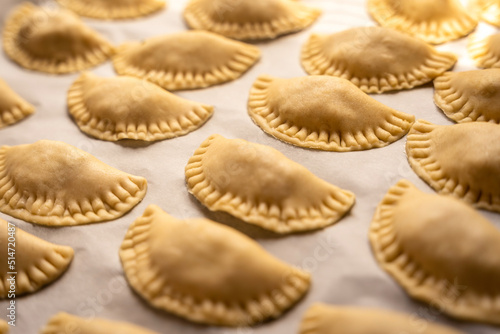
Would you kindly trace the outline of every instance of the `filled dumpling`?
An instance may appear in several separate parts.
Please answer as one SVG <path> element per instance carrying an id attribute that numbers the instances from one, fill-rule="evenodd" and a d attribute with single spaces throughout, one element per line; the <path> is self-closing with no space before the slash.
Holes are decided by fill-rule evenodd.
<path id="1" fill-rule="evenodd" d="M 204 205 L 213 211 L 224 211 L 244 221 L 278 233 L 287 233 L 317 229 L 330 225 L 342 218 L 353 206 L 355 198 L 354 194 L 333 185 L 317 177 L 301 165 L 289 159 L 273 148 L 239 139 L 227 139 L 219 135 L 212 135 L 203 142 L 190 159 L 185 169 L 188 190 Z"/>
<path id="2" fill-rule="evenodd" d="M 304 296 L 310 286 L 310 275 L 277 259 L 268 253 L 257 243 L 245 235 L 229 227 L 203 218 L 182 220 L 172 217 L 155 205 L 150 205 L 141 216 L 130 226 L 120 249 L 120 256 L 127 280 L 136 292 L 154 307 L 165 310 L 192 321 L 212 325 L 235 326 L 244 326 L 253 325 L 279 316 Z"/>
<path id="3" fill-rule="evenodd" d="M 435 89 L 434 100 L 438 107 L 442 109 L 447 117 L 459 123 L 475 121 L 500 123 L 500 69 L 486 69 L 484 70 L 479 70 L 460 72 L 447 72 L 434 80 L 434 87 Z"/>
<path id="4" fill-rule="evenodd" d="M 47 140 L 41 140 L 31 144 L 12 146 L 1 146 L 0 151 L 0 211 L 10 215 L 33 223 L 52 226 L 76 225 L 111 220 L 120 217 L 130 210 L 142 200 L 146 193 L 147 183 L 144 178 L 128 174 L 107 165 L 88 153 L 62 142 Z"/>
<path id="5" fill-rule="evenodd" d="M 419 119 L 409 132 L 406 147 L 409 162 L 414 171 L 425 181 L 438 192 L 453 195 L 479 208 L 500 212 L 500 125 L 482 122 L 465 123 L 448 126 L 439 126 Z"/>
<path id="6" fill-rule="evenodd" d="M 255 123 L 268 133 L 281 140 L 302 147 L 333 151 L 344 151 L 363 150 L 385 146 L 399 139 L 407 133 L 414 120 L 414 116 L 394 110 L 370 97 L 349 81 L 341 78 L 326 76 L 311 76 L 289 79 L 280 79 L 265 75 L 261 75 L 254 83 L 249 97 L 248 106 L 249 113 Z"/>
<path id="7" fill-rule="evenodd" d="M 68 93 L 68 103 L 69 111 L 82 131 L 99 139 L 114 141 L 126 139 L 153 141 L 176 137 L 193 131 L 205 123 L 213 112 L 213 107 L 181 98 L 172 94 L 158 86 L 145 80 L 132 77 L 122 76 L 111 78 L 102 78 L 90 73 L 83 73 L 73 84 Z"/>
<path id="8" fill-rule="evenodd" d="M 146 79 L 168 90 L 191 89 L 207 87 L 237 79 L 252 66 L 256 63 L 260 56 L 260 51 L 257 47 L 220 36 L 212 33 L 200 31 L 189 31 L 154 37 L 148 39 L 141 43 L 137 42 L 127 43 L 121 46 L 114 60 L 114 67 L 119 75 L 129 75 Z"/>
<path id="9" fill-rule="evenodd" d="M 284 34 L 295 32 L 303 29 L 312 24 L 321 14 L 320 10 L 306 6 L 299 1 L 290 0 L 190 0 L 184 12 L 184 17 L 190 28 L 211 31 L 232 38 L 244 40 L 272 39 Z"/>
<path id="10" fill-rule="evenodd" d="M 38 7 L 30 3 L 24 3 L 15 9 L 6 20 L 3 35 L 3 44 L 6 54 L 14 61 L 23 67 L 28 69 L 56 74 L 67 73 L 84 70 L 106 61 L 114 52 L 113 46 L 96 32 L 84 24 L 79 17 L 67 10 Z"/>
<path id="11" fill-rule="evenodd" d="M 368 9 L 372 17 L 382 26 L 395 29 L 419 38 L 429 43 L 438 44 L 450 41 L 464 36 L 474 30 L 477 25 L 477 19 L 466 10 L 459 0 L 368 0 Z"/>
<path id="12" fill-rule="evenodd" d="M 349 80 L 362 90 L 369 93 L 380 93 L 394 90 L 409 89 L 426 83 L 453 67 L 458 58 L 452 53 L 438 51 L 421 40 L 391 29 L 378 27 L 358 27 L 327 35 L 312 34 L 302 49 L 302 64 L 307 73 L 314 75 L 328 75 L 340 77 Z"/>
<path id="13" fill-rule="evenodd" d="M 391 188 L 377 208 L 372 222 L 369 236 L 374 254 L 381 267 L 389 273 L 406 291 L 412 297 L 427 303 L 447 314 L 459 319 L 476 321 L 500 325 L 500 306 L 498 302 L 500 295 L 500 230 L 492 224 L 466 203 L 449 196 L 433 195 L 421 192 L 408 181 L 402 180 Z"/>
<path id="14" fill-rule="evenodd" d="M 70 264 L 75 253 L 71 247 L 58 245 L 48 242 L 22 230 L 7 221 L 0 219 L 0 239 L 1 251 L 5 254 L 0 257 L 0 299 L 5 298 L 11 298 L 12 290 L 18 296 L 38 291 L 43 287 L 58 279 L 66 270 Z M 15 252 L 9 260 L 9 253 L 8 249 L 13 249 Z M 10 260 L 14 259 L 14 265 Z M 10 273 L 14 272 L 18 273 L 14 275 Z M 2 332 L 0 323 L 0 334 Z"/>
<path id="15" fill-rule="evenodd" d="M 140 17 L 153 13 L 163 8 L 166 2 L 165 0 L 57 0 L 58 3 L 80 15 L 100 19 L 124 19 Z"/>

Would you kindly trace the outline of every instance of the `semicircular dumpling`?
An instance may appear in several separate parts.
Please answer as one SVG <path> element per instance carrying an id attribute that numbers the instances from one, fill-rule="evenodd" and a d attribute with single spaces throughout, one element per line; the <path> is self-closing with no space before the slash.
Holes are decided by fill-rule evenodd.
<path id="1" fill-rule="evenodd" d="M 500 125 L 483 122 L 462 123 L 449 126 L 440 126 L 421 120 L 417 120 L 408 134 L 406 148 L 409 162 L 414 171 L 425 181 L 438 192 L 445 194 L 451 194 L 479 208 L 500 212 Z"/>
<path id="2" fill-rule="evenodd" d="M 281 35 L 300 31 L 313 23 L 321 14 L 320 10 L 303 5 L 301 1 L 287 0 L 190 0 L 184 12 L 184 17 L 188 25 L 194 29 L 211 31 L 228 37 L 243 40 L 273 39 Z"/>
<path id="3" fill-rule="evenodd" d="M 285 157 L 282 153 L 268 146 L 253 143 L 240 139 L 227 139 L 219 135 L 212 135 L 203 142 L 190 159 L 185 169 L 188 190 L 204 205 L 212 211 L 224 211 L 244 221 L 278 233 L 288 233 L 322 228 L 336 222 L 348 212 L 354 203 L 355 197 L 353 193 L 339 188 L 317 177 L 301 165 Z"/>
<path id="4" fill-rule="evenodd" d="M 369 93 L 379 93 L 394 90 L 409 89 L 426 83 L 443 73 L 454 65 L 457 59 L 453 53 L 438 51 L 433 47 L 418 39 L 388 28 L 374 27 L 360 27 L 325 35 L 313 34 L 302 48 L 302 64 L 307 73 L 315 75 L 331 75 L 350 80 L 362 90 Z"/>
<path id="5" fill-rule="evenodd" d="M 8 334 L 9 332 L 9 327 L 8 323 L 2 320 L 0 320 L 0 334 Z"/>
<path id="6" fill-rule="evenodd" d="M 46 325 L 40 332 L 40 334 L 116 334 L 158 334 L 158 333 L 129 323 L 113 321 L 97 318 L 83 318 L 66 313 L 61 312 L 51 317 Z"/>
<path id="7" fill-rule="evenodd" d="M 122 139 L 130 139 L 152 141 L 176 137 L 195 130 L 203 124 L 213 114 L 213 107 L 190 101 L 174 95 L 154 84 L 137 78 L 124 76 L 109 78 L 102 78 L 90 73 L 83 73 L 73 84 L 68 92 L 68 103 L 69 111 L 82 131 L 97 138 L 104 140 L 115 141 Z"/>
<path id="8" fill-rule="evenodd" d="M 14 290 L 17 297 L 18 296 L 37 291 L 59 278 L 66 270 L 70 264 L 75 253 L 71 247 L 58 245 L 43 240 L 10 224 L 6 221 L 0 218 L 0 242 L 2 255 L 0 258 L 0 299 L 9 297 L 9 290 Z M 9 248 L 15 249 L 15 264 L 12 268 L 7 254 L 10 253 Z M 17 272 L 14 281 L 9 280 L 13 276 L 8 272 Z M 14 282 L 14 289 L 10 285 Z"/>
<path id="9" fill-rule="evenodd" d="M 434 80 L 434 87 L 435 89 L 434 100 L 437 106 L 442 109 L 446 116 L 458 123 L 476 121 L 500 123 L 500 68 L 498 69 L 489 69 L 459 72 L 448 72 Z"/>
<path id="10" fill-rule="evenodd" d="M 391 188 L 377 208 L 369 234 L 373 251 L 379 263 L 406 291 L 412 297 L 431 304 L 447 314 L 460 319 L 478 321 L 500 325 L 500 306 L 497 302 L 500 298 L 500 231 L 470 206 L 452 197 L 427 194 L 420 191 L 407 180 L 402 180 Z"/>
<path id="11" fill-rule="evenodd" d="M 142 200 L 146 193 L 147 183 L 144 178 L 131 175 L 116 169 L 102 162 L 90 154 L 63 142 L 47 140 L 42 140 L 31 144 L 12 146 L 1 146 L 0 151 L 0 211 L 14 217 L 38 224 L 53 226 L 63 226 L 84 224 L 115 219 L 123 215 L 131 209 Z"/>
<path id="12" fill-rule="evenodd" d="M 100 19 L 124 19 L 140 17 L 147 15 L 162 9 L 165 5 L 165 0 L 84 0 L 56 0 L 59 4 L 75 12 L 80 15 Z"/>
<path id="13" fill-rule="evenodd" d="M 329 76 L 311 76 L 289 79 L 281 79 L 262 74 L 253 84 L 248 102 L 249 113 L 255 123 L 268 133 L 277 138 L 289 143 L 302 147 L 333 151 L 344 151 L 363 150 L 385 146 L 399 139 L 407 133 L 414 120 L 414 116 L 397 111 L 368 96 L 348 80 Z"/>
<path id="14" fill-rule="evenodd" d="M 67 73 L 83 70 L 94 66 L 107 60 L 114 51 L 113 46 L 96 32 L 84 24 L 81 19 L 70 11 L 62 9 L 50 9 L 36 6 L 30 3 L 24 3 L 14 10 L 12 14 L 7 18 L 3 33 L 3 44 L 6 54 L 14 61 L 23 67 L 28 69 L 56 74 Z"/>
<path id="15" fill-rule="evenodd" d="M 305 313 L 300 326 L 299 334 L 386 334 L 390 333 L 413 334 L 465 334 L 450 328 L 439 325 L 413 315 L 390 311 L 386 310 L 356 307 L 334 306 L 318 303 L 314 303 Z M 425 327 L 420 324 L 424 323 Z"/>
<path id="16" fill-rule="evenodd" d="M 481 19 L 493 25 L 500 27 L 500 0 L 472 0 L 471 2 L 473 10 L 477 11 Z"/>
<path id="17" fill-rule="evenodd" d="M 203 31 L 188 31 L 179 33 L 154 37 L 143 42 L 127 43 L 119 47 L 118 54 L 113 58 L 114 67 L 119 75 L 129 75 L 144 78 L 168 90 L 191 89 L 207 87 L 237 79 L 252 66 L 260 57 L 260 51 L 257 47 Z"/>
<path id="18" fill-rule="evenodd" d="M 478 23 L 476 18 L 469 14 L 459 0 L 368 0 L 368 10 L 371 16 L 382 26 L 395 29 L 419 38 L 429 43 L 438 44 L 453 40 L 464 36 L 474 30 Z"/>
<path id="19" fill-rule="evenodd" d="M 304 296 L 310 286 L 310 275 L 277 259 L 268 253 L 256 242 L 234 229 L 204 218 L 184 220 L 179 220 L 169 215 L 154 205 L 150 205 L 141 216 L 130 227 L 120 248 L 120 256 L 127 280 L 135 291 L 155 307 L 165 310 L 192 321 L 213 325 L 236 326 L 252 325 L 279 316 Z"/>
<path id="20" fill-rule="evenodd" d="M 475 62 L 478 67 L 483 68 L 500 68 L 500 33 L 496 33 L 487 37 L 479 34 L 475 34 L 470 37 L 468 47 L 468 52 L 471 57 Z"/>
<path id="21" fill-rule="evenodd" d="M 6 82 L 0 79 L 0 129 L 12 124 L 16 123 L 30 115 L 34 112 L 34 107 L 27 102 L 8 86 Z"/>

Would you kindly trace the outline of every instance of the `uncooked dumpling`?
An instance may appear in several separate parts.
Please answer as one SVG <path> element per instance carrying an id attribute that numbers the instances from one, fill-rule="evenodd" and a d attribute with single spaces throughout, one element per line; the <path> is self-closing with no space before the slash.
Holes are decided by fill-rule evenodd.
<path id="1" fill-rule="evenodd" d="M 234 80 L 238 78 L 260 59 L 260 50 L 255 46 L 232 40 L 212 33 L 201 31 L 187 31 L 178 33 L 149 38 L 143 42 L 136 42 L 126 43 L 120 47 L 118 53 L 113 60 L 116 71 L 121 75 L 129 75 L 146 79 L 166 89 L 171 90 L 202 88 Z"/>
<path id="2" fill-rule="evenodd" d="M 459 0 L 368 0 L 368 9 L 372 17 L 382 26 L 395 29 L 421 39 L 429 43 L 438 44 L 450 41 L 464 36 L 474 30 L 477 25 L 477 19 L 466 10 Z"/>
<path id="3" fill-rule="evenodd" d="M 162 9 L 165 5 L 165 0 L 57 0 L 58 3 L 80 15 L 100 19 L 122 19 L 135 18 L 147 15 Z"/>
<path id="4" fill-rule="evenodd" d="M 129 323 L 123 322 L 111 321 L 93 317 L 94 318 L 82 318 L 62 312 L 60 312 L 49 319 L 47 325 L 41 330 L 40 334 L 159 334 L 157 333 Z"/>
<path id="5" fill-rule="evenodd" d="M 232 38 L 244 40 L 272 39 L 284 34 L 300 31 L 313 23 L 321 14 L 320 10 L 306 6 L 299 1 L 288 0 L 190 0 L 184 12 L 184 17 L 190 28 L 211 31 Z"/>
<path id="6" fill-rule="evenodd" d="M 113 46 L 96 32 L 84 24 L 81 19 L 70 11 L 62 9 L 51 9 L 43 7 L 38 7 L 30 3 L 24 3 L 15 9 L 13 13 L 7 18 L 3 33 L 3 43 L 6 54 L 14 61 L 23 67 L 28 69 L 56 74 L 75 72 L 90 68 L 107 60 L 114 52 Z"/>
<path id="7" fill-rule="evenodd" d="M 38 291 L 43 287 L 58 279 L 67 269 L 73 258 L 74 252 L 72 248 L 68 246 L 63 246 L 50 243 L 9 224 L 6 220 L 0 219 L 0 245 L 2 246 L 0 250 L 3 254 L 0 258 L 0 299 L 9 297 L 10 290 L 15 290 L 15 295 L 18 296 Z M 11 286 L 12 280 L 8 280 L 13 277 L 9 272 L 16 272 L 14 289 Z M 15 250 L 11 260 L 10 256 L 11 248 Z M 14 263 L 9 262 L 13 259 Z"/>
<path id="8" fill-rule="evenodd" d="M 413 126 L 408 135 L 406 150 L 411 167 L 419 176 L 438 192 L 453 195 L 479 208 L 500 212 L 500 125 L 482 122 L 465 123 L 448 126 L 439 126 L 419 119 Z"/>
<path id="9" fill-rule="evenodd" d="M 102 162 L 90 154 L 70 145 L 58 141 L 43 140 L 30 144 L 11 146 L 4 146 L 0 148 L 0 211 L 20 219 L 43 225 L 56 226 L 78 225 L 115 219 L 123 215 L 131 209 L 142 200 L 146 193 L 147 183 L 144 178 L 131 175 L 116 169 Z"/>
<path id="10" fill-rule="evenodd" d="M 341 78 L 326 76 L 311 76 L 289 79 L 280 79 L 265 75 L 261 75 L 254 83 L 249 97 L 248 106 L 249 113 L 255 123 L 268 133 L 281 140 L 302 147 L 333 151 L 344 151 L 363 150 L 385 146 L 399 139 L 407 133 L 414 120 L 414 116 L 397 111 L 381 103 L 370 97 L 349 81 Z"/>
<path id="11" fill-rule="evenodd" d="M 421 40 L 391 29 L 378 27 L 358 27 L 331 34 L 322 35 L 313 34 L 302 48 L 302 65 L 308 74 L 319 75 L 330 75 L 348 79 L 364 91 L 370 93 L 378 93 L 395 90 L 408 89 L 425 84 L 452 67 L 458 59 L 453 53 L 439 51 Z"/>
<path id="12" fill-rule="evenodd" d="M 500 68 L 500 32 L 492 35 L 484 37 L 484 35 L 478 34 L 471 35 L 468 46 L 468 52 L 471 57 L 475 62 L 478 67 L 483 68 Z"/>
<path id="13" fill-rule="evenodd" d="M 432 323 L 427 320 L 408 314 L 383 310 L 357 307 L 333 306 L 317 303 L 311 306 L 304 315 L 300 328 L 299 334 L 403 334 L 465 334 L 447 327 Z"/>
<path id="14" fill-rule="evenodd" d="M 435 89 L 434 100 L 438 107 L 442 109 L 447 117 L 459 123 L 477 121 L 485 122 L 500 123 L 500 69 L 487 69 L 483 70 L 479 70 L 460 72 L 447 72 L 434 80 L 434 87 Z"/>
<path id="15" fill-rule="evenodd" d="M 465 203 L 450 196 L 427 194 L 420 191 L 408 181 L 402 180 L 389 190 L 377 209 L 371 225 L 370 236 L 373 251 L 379 263 L 406 291 L 412 297 L 427 303 L 449 315 L 462 320 L 470 320 L 500 325 L 500 256 L 500 230 Z"/>
<path id="16" fill-rule="evenodd" d="M 498 27 L 500 27 L 500 0 L 470 0 L 472 9 L 478 12 L 480 18 L 489 23 Z"/>
<path id="17" fill-rule="evenodd" d="M 200 202 L 212 211 L 224 211 L 244 221 L 278 233 L 287 233 L 317 229 L 333 224 L 344 216 L 354 204 L 354 194 L 331 184 L 317 177 L 304 167 L 286 157 L 278 151 L 268 146 L 253 143 L 240 139 L 227 139 L 219 135 L 212 135 L 202 143 L 189 160 L 185 170 L 188 189 Z"/>
<path id="18" fill-rule="evenodd" d="M 152 305 L 192 321 L 213 325 L 236 326 L 248 326 L 278 317 L 304 296 L 310 286 L 310 275 L 277 259 L 268 253 L 257 243 L 245 235 L 227 226 L 203 218 L 180 220 L 170 216 L 155 205 L 150 205 L 141 216 L 130 227 L 120 248 L 120 256 L 128 281 L 135 291 Z"/>
<path id="19" fill-rule="evenodd" d="M 213 112 L 213 107 L 181 98 L 174 95 L 154 84 L 137 78 L 122 76 L 110 78 L 102 78 L 90 73 L 83 73 L 73 84 L 68 93 L 68 103 L 69 111 L 82 131 L 90 135 L 103 140 L 116 141 L 122 139 L 128 139 L 152 141 L 176 137 L 193 131 L 205 123 Z"/>
<path id="20" fill-rule="evenodd" d="M 16 123 L 20 121 L 26 117 L 34 113 L 34 107 L 27 102 L 9 87 L 6 82 L 0 79 L 0 129 L 12 124 Z"/>

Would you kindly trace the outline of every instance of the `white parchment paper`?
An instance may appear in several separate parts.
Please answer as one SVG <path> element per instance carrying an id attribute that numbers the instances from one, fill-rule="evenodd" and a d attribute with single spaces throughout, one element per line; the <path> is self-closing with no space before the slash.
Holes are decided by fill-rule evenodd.
<path id="1" fill-rule="evenodd" d="M 148 191 L 144 201 L 123 217 L 114 221 L 77 227 L 49 228 L 27 223 L 3 214 L 0 217 L 13 222 L 23 229 L 49 241 L 72 246 L 75 250 L 75 258 L 68 271 L 56 282 L 36 293 L 17 299 L 17 326 L 11 333 L 29 334 L 38 332 L 52 315 L 61 311 L 87 317 L 95 316 L 115 320 L 124 320 L 147 327 L 160 333 L 265 333 L 274 334 L 297 333 L 302 315 L 311 304 L 318 301 L 339 305 L 373 307 L 406 312 L 456 327 L 468 333 L 487 334 L 499 333 L 500 329 L 483 325 L 455 321 L 428 306 L 411 300 L 392 278 L 377 265 L 371 251 L 367 236 L 369 227 L 375 208 L 387 190 L 401 178 L 407 178 L 425 192 L 433 192 L 409 167 L 404 150 L 405 138 L 384 148 L 360 152 L 341 153 L 307 150 L 283 143 L 267 135 L 253 123 L 247 114 L 246 104 L 249 90 L 257 76 L 264 73 L 285 78 L 305 75 L 299 60 L 300 48 L 311 32 L 334 32 L 357 26 L 374 25 L 366 10 L 365 0 L 303 0 L 309 4 L 320 8 L 325 12 L 310 29 L 257 45 L 262 49 L 262 59 L 239 80 L 203 90 L 178 92 L 180 96 L 215 106 L 215 114 L 202 128 L 185 136 L 148 145 L 106 142 L 89 137 L 80 131 L 68 114 L 66 106 L 66 91 L 79 74 L 55 76 L 24 70 L 0 52 L 0 77 L 29 102 L 36 106 L 36 113 L 23 121 L 0 131 L 0 145 L 18 145 L 45 139 L 64 141 L 90 153 L 111 166 L 148 179 Z M 204 216 L 234 227 L 254 238 L 271 253 L 289 263 L 312 271 L 313 279 L 311 290 L 301 302 L 279 319 L 248 330 L 219 328 L 196 325 L 151 307 L 133 292 L 126 283 L 118 256 L 118 250 L 129 224 L 150 204 L 156 204 L 172 215 L 181 218 Z M 184 167 L 188 159 L 203 140 L 215 132 L 230 138 L 241 138 L 274 147 L 291 159 L 302 164 L 323 179 L 355 193 L 357 197 L 353 211 L 335 225 L 312 233 L 279 237 L 239 221 L 224 213 L 211 213 L 200 205 L 185 189 Z M 186 30 L 182 17 L 185 0 L 170 0 L 168 9 L 138 20 L 114 21 L 84 20 L 118 46 L 122 42 Z M 432 84 L 411 90 L 372 97 L 396 109 L 438 124 L 452 124 L 433 103 Z M 460 59 L 454 70 L 459 71 L 475 68 L 465 52 L 466 38 L 438 47 L 456 52 Z M 1 0 L 0 17 L 2 27 L 9 13 L 21 0 Z M 111 63 L 107 62 L 91 71 L 102 76 L 115 76 Z M 500 227 L 500 218 L 498 214 L 481 211 L 483 215 Z M 0 318 L 5 319 L 7 302 L 0 300 Z M 478 29 L 487 33 L 495 30 L 482 22 Z"/>

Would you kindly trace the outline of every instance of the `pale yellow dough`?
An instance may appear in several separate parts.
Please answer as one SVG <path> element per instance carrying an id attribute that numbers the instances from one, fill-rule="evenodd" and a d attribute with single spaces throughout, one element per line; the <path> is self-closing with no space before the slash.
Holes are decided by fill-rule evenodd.
<path id="1" fill-rule="evenodd" d="M 471 57 L 479 68 L 500 68 L 500 32 L 492 35 L 485 37 L 479 34 L 474 34 L 470 36 L 468 47 L 468 52 Z"/>
<path id="2" fill-rule="evenodd" d="M 465 334 L 450 328 L 439 325 L 413 315 L 384 310 L 356 307 L 335 306 L 318 303 L 311 306 L 306 312 L 301 323 L 299 334 Z"/>
<path id="3" fill-rule="evenodd" d="M 461 201 L 449 196 L 433 195 L 421 192 L 407 180 L 401 180 L 391 188 L 377 208 L 371 226 L 369 235 L 373 251 L 379 264 L 414 298 L 432 305 L 432 307 L 458 319 L 482 322 L 500 325 L 500 256 L 500 231 L 470 206 Z"/>
<path id="4" fill-rule="evenodd" d="M 184 17 L 190 28 L 211 31 L 232 38 L 243 40 L 273 39 L 281 35 L 300 31 L 313 23 L 321 14 L 321 10 L 305 6 L 302 1 L 288 0 L 190 0 L 184 12 Z"/>
<path id="5" fill-rule="evenodd" d="M 419 119 L 413 126 L 409 133 L 406 148 L 409 162 L 414 171 L 435 190 L 443 194 L 450 194 L 463 200 L 479 208 L 500 212 L 500 125 L 482 122 L 465 123 L 448 126 L 439 126 Z"/>
<path id="6" fill-rule="evenodd" d="M 459 123 L 477 121 L 485 122 L 500 123 L 500 69 L 487 69 L 483 70 L 479 70 L 460 72 L 448 72 L 434 80 L 434 87 L 435 89 L 434 100 L 437 106 L 443 110 L 447 117 Z"/>
<path id="7" fill-rule="evenodd" d="M 0 258 L 0 298 L 10 298 L 11 283 L 8 279 L 12 277 L 8 272 L 18 272 L 15 276 L 15 297 L 35 292 L 59 278 L 66 270 L 70 264 L 75 253 L 71 247 L 53 244 L 15 227 L 15 232 L 9 231 L 8 222 L 0 218 L 0 251 L 2 255 Z M 10 267 L 8 255 L 14 249 L 14 268 Z"/>
<path id="8" fill-rule="evenodd" d="M 166 1 L 164 0 L 56 0 L 59 4 L 71 10 L 80 15 L 93 18 L 102 19 L 125 19 L 141 17 L 158 11 L 165 7 Z"/>
<path id="9" fill-rule="evenodd" d="M 487 22 L 496 26 L 500 28 L 500 0 L 471 0 L 472 8 L 474 10 L 479 14 L 480 18 Z"/>
<path id="10" fill-rule="evenodd" d="M 398 30 L 433 44 L 439 44 L 463 37 L 473 31 L 477 25 L 477 18 L 466 10 L 459 0 L 368 0 L 368 10 L 372 17 L 382 26 Z"/>
<path id="11" fill-rule="evenodd" d="M 57 74 L 74 72 L 90 68 L 107 60 L 114 52 L 113 46 L 96 32 L 84 24 L 81 19 L 70 11 L 62 9 L 52 9 L 36 6 L 30 3 L 24 3 L 13 11 L 7 19 L 3 32 L 3 44 L 6 54 L 15 62 L 27 69 Z"/>
<path id="12" fill-rule="evenodd" d="M 149 38 L 143 42 L 134 42 L 126 43 L 119 48 L 118 53 L 113 60 L 115 70 L 121 75 L 129 75 L 146 79 L 168 90 L 191 89 L 207 87 L 237 79 L 260 59 L 260 51 L 257 47 L 220 36 L 212 33 L 201 31 L 188 31 Z"/>
<path id="13" fill-rule="evenodd" d="M 6 82 L 0 79 L 0 129 L 1 129 L 7 126 L 18 122 L 30 115 L 35 111 L 34 107 L 26 101 L 8 86 Z"/>
<path id="14" fill-rule="evenodd" d="M 395 90 L 408 89 L 425 84 L 454 66 L 457 59 L 453 53 L 439 51 L 421 40 L 391 29 L 378 27 L 358 27 L 331 34 L 322 35 L 313 33 L 302 49 L 302 64 L 307 73 L 314 75 L 328 75 L 340 77 L 349 80 L 364 91 L 370 93 L 379 93 Z"/>
<path id="15" fill-rule="evenodd" d="M 0 334 L 8 334 L 9 332 L 9 327 L 8 323 L 2 320 L 0 320 Z"/>
<path id="16" fill-rule="evenodd" d="M 40 334 L 158 334 L 158 333 L 129 323 L 113 321 L 97 318 L 83 318 L 62 312 L 60 312 L 49 319 L 48 323 L 40 332 Z"/>
<path id="17" fill-rule="evenodd" d="M 76 225 L 116 219 L 130 210 L 144 198 L 148 184 L 144 178 L 131 175 L 116 169 L 102 162 L 90 154 L 63 142 L 43 140 L 31 144 L 12 146 L 1 146 L 0 151 L 0 211 L 20 219 L 41 225 L 58 226 Z"/>
<path id="18" fill-rule="evenodd" d="M 212 211 L 224 211 L 244 221 L 278 233 L 288 233 L 311 230 L 325 227 L 341 219 L 354 204 L 355 198 L 353 193 L 339 188 L 317 177 L 301 165 L 289 159 L 273 148 L 239 139 L 227 139 L 219 135 L 212 135 L 203 142 L 190 159 L 185 169 L 188 190 L 204 205 Z"/>
<path id="19" fill-rule="evenodd" d="M 132 77 L 121 76 L 110 78 L 102 78 L 90 73 L 83 73 L 73 84 L 69 90 L 67 99 L 69 111 L 82 131 L 90 135 L 103 140 L 115 141 L 125 139 L 153 141 L 171 138 L 189 133 L 204 124 L 213 112 L 213 107 L 190 101 L 176 96 L 156 85 L 147 81 Z"/>
<path id="20" fill-rule="evenodd" d="M 399 139 L 407 133 L 414 120 L 414 116 L 394 110 L 370 97 L 349 81 L 341 78 L 326 76 L 311 76 L 289 79 L 276 78 L 266 75 L 261 75 L 253 84 L 248 102 L 249 113 L 255 123 L 268 133 L 277 138 L 289 143 L 302 147 L 333 151 L 344 151 L 363 150 L 385 146 Z"/>
<path id="21" fill-rule="evenodd" d="M 243 326 L 256 324 L 279 316 L 299 300 L 308 290 L 310 283 L 309 274 L 286 264 L 269 254 L 257 243 L 245 235 L 232 228 L 203 218 L 184 220 L 179 220 L 169 215 L 154 205 L 150 205 L 141 216 L 130 227 L 120 248 L 120 256 L 128 281 L 135 291 L 155 307 L 165 310 L 192 321 L 207 324 L 229 326 Z"/>

